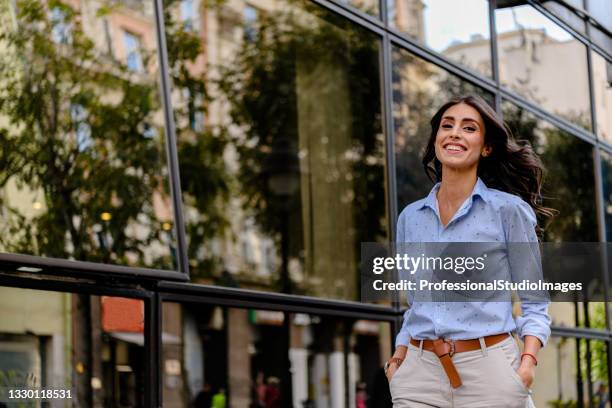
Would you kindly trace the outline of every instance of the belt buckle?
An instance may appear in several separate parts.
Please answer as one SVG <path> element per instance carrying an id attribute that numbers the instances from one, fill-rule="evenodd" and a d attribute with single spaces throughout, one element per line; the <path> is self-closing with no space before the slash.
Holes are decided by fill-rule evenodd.
<path id="1" fill-rule="evenodd" d="M 450 346 L 449 357 L 452 357 L 455 353 L 455 340 L 445 338 L 442 340 Z"/>

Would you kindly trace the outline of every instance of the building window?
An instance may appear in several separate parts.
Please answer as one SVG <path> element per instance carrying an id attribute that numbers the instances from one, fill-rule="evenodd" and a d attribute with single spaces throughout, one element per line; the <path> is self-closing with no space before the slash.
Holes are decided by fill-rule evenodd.
<path id="1" fill-rule="evenodd" d="M 58 44 L 69 44 L 71 37 L 71 27 L 67 20 L 65 11 L 58 7 L 53 7 L 51 10 L 50 20 L 52 27 L 51 32 L 51 36 L 54 42 Z"/>
<path id="2" fill-rule="evenodd" d="M 71 106 L 71 117 L 73 124 L 76 140 L 77 147 L 80 152 L 87 150 L 92 144 L 91 131 L 91 127 L 87 121 L 88 116 L 87 112 L 82 105 L 76 104 Z"/>
<path id="3" fill-rule="evenodd" d="M 259 12 L 254 6 L 246 5 L 243 12 L 244 34 L 245 40 L 250 41 L 254 41 L 257 36 L 257 24 L 259 16 Z"/>
<path id="4" fill-rule="evenodd" d="M 108 19 L 104 19 L 103 24 L 104 36 L 106 44 L 106 50 L 108 54 L 111 58 L 115 58 L 115 52 L 114 50 L 112 38 L 111 31 Z"/>
<path id="5" fill-rule="evenodd" d="M 189 101 L 189 113 L 190 127 L 193 131 L 197 132 L 201 132 L 204 130 L 205 114 L 203 110 L 203 97 L 201 93 L 196 92 L 192 100 Z"/>
<path id="6" fill-rule="evenodd" d="M 184 29 L 187 31 L 192 31 L 194 28 L 196 17 L 194 2 L 194 0 L 181 0 L 180 5 L 180 18 L 184 25 Z"/>
<path id="7" fill-rule="evenodd" d="M 141 43 L 140 38 L 136 35 L 126 31 L 124 33 L 124 44 L 127 67 L 130 71 L 139 73 L 143 71 L 143 66 L 141 52 Z"/>

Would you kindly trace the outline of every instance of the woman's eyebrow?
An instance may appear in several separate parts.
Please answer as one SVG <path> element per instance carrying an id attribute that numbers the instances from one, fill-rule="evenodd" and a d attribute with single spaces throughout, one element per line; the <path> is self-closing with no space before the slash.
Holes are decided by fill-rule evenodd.
<path id="1" fill-rule="evenodd" d="M 461 122 L 472 122 L 478 125 L 479 124 L 477 120 L 478 119 L 471 118 L 467 117 L 469 118 L 463 118 L 462 117 Z M 456 117 L 452 116 L 448 116 L 448 115 L 442 117 L 442 120 L 450 120 L 454 121 Z"/>

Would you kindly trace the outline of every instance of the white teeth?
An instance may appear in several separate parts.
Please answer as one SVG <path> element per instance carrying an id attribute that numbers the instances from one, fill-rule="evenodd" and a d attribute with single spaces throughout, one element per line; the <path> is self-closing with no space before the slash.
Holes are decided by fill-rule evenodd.
<path id="1" fill-rule="evenodd" d="M 446 148 L 448 150 L 458 151 L 462 151 L 463 149 L 461 147 L 454 145 L 447 145 Z"/>

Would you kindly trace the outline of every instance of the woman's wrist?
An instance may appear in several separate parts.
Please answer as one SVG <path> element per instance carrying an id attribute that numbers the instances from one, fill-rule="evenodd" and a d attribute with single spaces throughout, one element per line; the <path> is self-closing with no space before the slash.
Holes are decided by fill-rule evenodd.
<path id="1" fill-rule="evenodd" d="M 407 346 L 399 345 L 401 346 L 397 346 L 394 353 L 392 357 L 394 358 L 398 358 L 403 360 L 405 358 L 408 349 Z"/>
<path id="2" fill-rule="evenodd" d="M 533 359 L 526 355 L 522 355 L 521 358 L 521 365 L 527 367 L 531 368 L 535 368 L 537 365 L 537 364 Z"/>
<path id="3" fill-rule="evenodd" d="M 541 341 L 536 337 L 532 335 L 525 335 L 523 340 L 524 344 L 523 350 L 520 357 L 521 361 L 521 365 L 529 367 L 533 367 L 537 366 L 538 360 L 537 355 L 541 347 Z"/>

